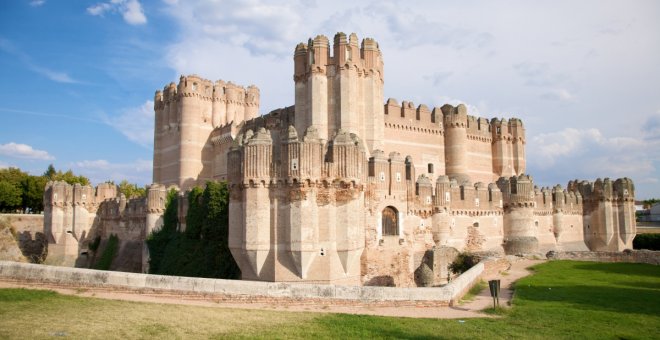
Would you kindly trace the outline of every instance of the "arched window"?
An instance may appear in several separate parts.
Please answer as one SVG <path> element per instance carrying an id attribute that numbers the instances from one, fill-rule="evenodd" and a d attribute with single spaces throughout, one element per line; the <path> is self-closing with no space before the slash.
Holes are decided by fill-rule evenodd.
<path id="1" fill-rule="evenodd" d="M 398 217 L 398 213 L 396 209 L 388 205 L 382 212 L 382 235 L 385 236 L 398 235 L 398 229 L 399 224 Z"/>

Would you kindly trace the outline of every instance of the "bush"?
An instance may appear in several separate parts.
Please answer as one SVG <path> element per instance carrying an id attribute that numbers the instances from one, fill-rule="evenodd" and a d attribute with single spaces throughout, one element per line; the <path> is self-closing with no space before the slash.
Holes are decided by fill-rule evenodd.
<path id="1" fill-rule="evenodd" d="M 150 257 L 150 264 L 149 273 L 156 274 L 230 279 L 240 279 L 240 271 L 232 256 L 228 247 L 228 215 L 229 191 L 226 183 L 208 182 L 205 189 L 195 188 L 188 194 L 188 208 L 186 218 L 186 230 L 182 232 L 176 229 L 177 219 L 177 197 L 175 192 L 170 194 L 166 208 L 163 227 L 149 236 L 147 240 Z"/>
<path id="2" fill-rule="evenodd" d="M 449 266 L 449 270 L 453 273 L 457 275 L 464 273 L 478 263 L 477 257 L 470 253 L 466 252 L 464 253 L 460 253 Z"/>
<path id="3" fill-rule="evenodd" d="M 637 234 L 633 241 L 633 249 L 660 250 L 660 234 Z"/>

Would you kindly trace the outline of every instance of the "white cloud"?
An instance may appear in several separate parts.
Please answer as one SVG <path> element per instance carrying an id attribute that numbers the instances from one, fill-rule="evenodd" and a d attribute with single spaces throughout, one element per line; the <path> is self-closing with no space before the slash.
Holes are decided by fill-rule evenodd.
<path id="1" fill-rule="evenodd" d="M 10 41 L 0 37 L 0 50 L 4 51 L 15 56 L 29 69 L 53 81 L 61 83 L 79 83 L 79 81 L 75 80 L 65 72 L 52 70 L 48 68 L 35 64 L 30 56 L 23 52 Z"/>
<path id="2" fill-rule="evenodd" d="M 144 147 L 148 148 L 153 144 L 154 104 L 153 100 L 148 100 L 143 104 L 136 107 L 124 109 L 119 115 L 110 117 L 104 117 L 103 121 L 120 132 L 130 140 Z"/>
<path id="3" fill-rule="evenodd" d="M 55 158 L 45 151 L 36 149 L 29 145 L 11 142 L 6 144 L 0 144 L 0 155 L 18 158 L 38 160 L 54 160 Z"/>
<path id="4" fill-rule="evenodd" d="M 165 60 L 177 75 L 196 73 L 206 78 L 230 80 L 243 85 L 256 84 L 261 90 L 261 113 L 293 104 L 292 55 L 295 44 L 321 33 L 331 39 L 336 31 L 357 32 L 359 38 L 372 37 L 379 43 L 385 63 L 384 97 L 411 101 L 431 107 L 464 102 L 474 115 L 522 118 L 527 130 L 529 169 L 551 183 L 565 183 L 570 177 L 628 176 L 641 180 L 659 178 L 658 151 L 654 151 L 649 141 L 660 140 L 660 115 L 648 117 L 649 107 L 657 109 L 657 90 L 660 86 L 660 68 L 656 67 L 660 56 L 660 21 L 651 14 L 660 11 L 660 3 L 648 2 L 625 3 L 607 0 L 603 3 L 577 6 L 569 2 L 519 2 L 507 8 L 496 2 L 467 2 L 445 3 L 441 6 L 419 1 L 361 2 L 338 0 L 332 2 L 267 0 L 223 1 L 168 0 L 161 3 L 178 28 L 175 40 L 166 47 Z M 658 184 L 641 188 L 648 192 L 660 190 Z M 163 84 L 177 79 L 164 79 Z"/>
<path id="5" fill-rule="evenodd" d="M 551 89 L 541 94 L 540 96 L 542 99 L 551 100 L 566 101 L 570 101 L 575 99 L 575 96 L 565 89 Z"/>
<path id="6" fill-rule="evenodd" d="M 138 0 L 112 0 L 109 2 L 105 2 L 96 4 L 87 8 L 87 11 L 90 15 L 103 17 L 107 13 L 120 13 L 127 24 L 136 25 L 146 24 L 147 20 L 142 7 Z"/>
<path id="7" fill-rule="evenodd" d="M 35 7 L 39 7 L 43 5 L 47 1 L 43 0 L 34 0 L 30 2 L 30 6 Z"/>
<path id="8" fill-rule="evenodd" d="M 86 160 L 71 163 L 70 166 L 75 173 L 81 174 L 89 178 L 94 183 L 101 183 L 112 179 L 116 184 L 125 179 L 132 183 L 136 183 L 142 185 L 151 183 L 152 169 L 152 160 L 138 159 L 132 162 L 126 163 L 114 163 L 104 159 Z"/>
<path id="9" fill-rule="evenodd" d="M 657 184 L 657 161 L 659 160 L 660 140 L 654 141 L 646 139 L 642 136 L 638 137 L 610 137 L 604 135 L 596 128 L 584 129 L 566 128 L 559 131 L 541 134 L 528 138 L 527 151 L 528 171 L 543 185 L 551 185 L 557 183 L 565 184 L 568 179 L 582 179 L 593 180 L 599 177 L 608 177 L 612 178 L 627 177 L 632 178 L 637 184 Z M 644 186 L 640 186 L 644 197 L 649 194 Z"/>

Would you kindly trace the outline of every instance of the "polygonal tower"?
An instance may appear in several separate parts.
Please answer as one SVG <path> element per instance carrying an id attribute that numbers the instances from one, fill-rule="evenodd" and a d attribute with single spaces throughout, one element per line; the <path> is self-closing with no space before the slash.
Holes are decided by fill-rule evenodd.
<path id="1" fill-rule="evenodd" d="M 370 151 L 383 148 L 382 144 L 384 124 L 383 89 L 383 59 L 376 40 L 365 38 L 359 47 L 357 35 L 351 34 L 349 38 L 343 33 L 337 33 L 334 38 L 333 55 L 331 52 L 328 38 L 322 35 L 309 40 L 307 44 L 301 43 L 296 46 L 294 57 L 295 104 L 295 128 L 301 135 L 310 127 L 315 127 L 323 141 L 331 139 L 340 129 L 346 132 L 355 134 L 363 140 Z"/>

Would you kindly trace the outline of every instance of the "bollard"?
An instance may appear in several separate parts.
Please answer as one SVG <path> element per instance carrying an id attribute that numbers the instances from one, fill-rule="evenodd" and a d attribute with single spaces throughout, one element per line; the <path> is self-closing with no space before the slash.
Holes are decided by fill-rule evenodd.
<path id="1" fill-rule="evenodd" d="M 499 302 L 500 280 L 491 280 L 487 283 L 489 283 L 489 287 L 491 295 L 493 298 L 493 305 L 495 309 L 499 304 Z"/>

